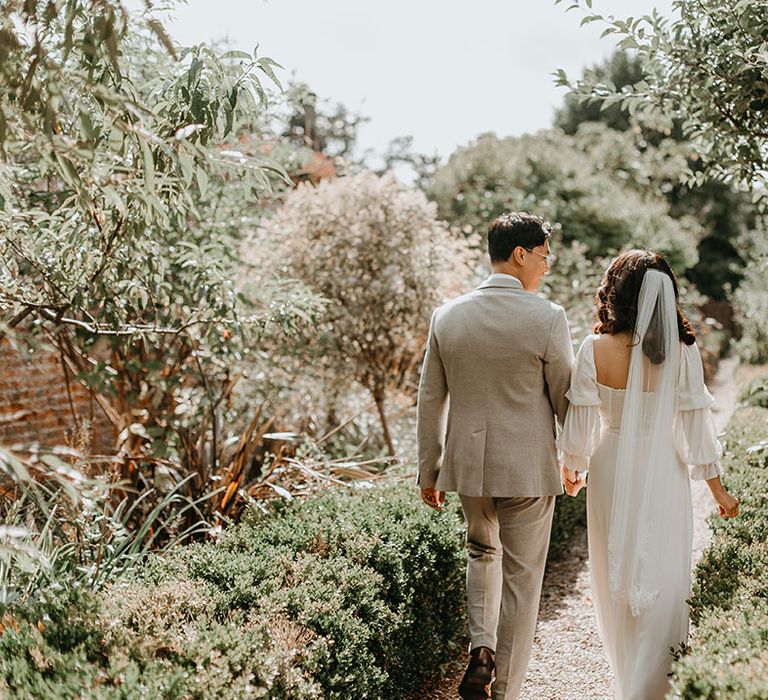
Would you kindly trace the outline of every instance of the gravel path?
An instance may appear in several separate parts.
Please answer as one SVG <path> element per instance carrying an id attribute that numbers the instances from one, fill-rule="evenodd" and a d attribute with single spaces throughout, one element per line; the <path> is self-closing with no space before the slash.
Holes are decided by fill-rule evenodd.
<path id="1" fill-rule="evenodd" d="M 525 700 L 567 700 L 608 699 L 612 698 L 610 670 L 604 658 L 594 619 L 590 586 L 586 530 L 581 530 L 573 538 L 570 551 L 562 560 L 549 563 L 545 577 L 533 651 L 521 697 Z M 710 384 L 710 389 L 716 398 L 713 412 L 718 432 L 724 429 L 737 404 L 738 384 L 734 379 L 738 363 L 737 358 L 727 358 L 721 362 L 716 376 Z M 692 482 L 692 493 L 694 520 L 693 550 L 694 566 L 709 541 L 709 533 L 706 520 L 714 505 L 705 482 Z M 466 655 L 449 665 L 445 676 L 434 691 L 423 695 L 423 700 L 456 700 L 458 687 L 467 659 Z"/>

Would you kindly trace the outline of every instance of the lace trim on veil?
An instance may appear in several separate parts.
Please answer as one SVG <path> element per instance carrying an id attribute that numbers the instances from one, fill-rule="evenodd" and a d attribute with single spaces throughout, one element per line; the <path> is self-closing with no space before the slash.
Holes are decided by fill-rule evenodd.
<path id="1" fill-rule="evenodd" d="M 657 589 L 647 590 L 638 585 L 627 588 L 620 588 L 619 578 L 620 574 L 620 568 L 618 559 L 615 555 L 609 557 L 609 588 L 613 593 L 615 600 L 628 603 L 632 616 L 637 617 L 652 607 L 661 592 Z"/>

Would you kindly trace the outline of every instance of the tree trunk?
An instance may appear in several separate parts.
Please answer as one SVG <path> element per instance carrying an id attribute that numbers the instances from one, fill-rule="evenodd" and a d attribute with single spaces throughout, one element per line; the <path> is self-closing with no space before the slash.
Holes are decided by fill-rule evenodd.
<path id="1" fill-rule="evenodd" d="M 321 150 L 317 147 L 316 128 L 316 106 L 315 108 L 316 96 L 314 93 L 309 93 L 305 98 L 303 102 L 304 112 L 304 140 L 306 146 L 314 150 Z"/>
<path id="2" fill-rule="evenodd" d="M 388 425 L 384 405 L 385 393 L 383 389 L 378 389 L 373 392 L 373 396 L 375 401 L 382 427 L 384 439 L 388 449 L 389 455 L 393 457 L 395 456 L 395 451 Z"/>

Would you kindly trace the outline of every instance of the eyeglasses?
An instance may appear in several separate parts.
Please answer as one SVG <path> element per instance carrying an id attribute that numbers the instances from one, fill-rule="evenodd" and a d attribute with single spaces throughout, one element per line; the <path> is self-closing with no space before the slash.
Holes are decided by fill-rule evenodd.
<path id="1" fill-rule="evenodd" d="M 556 258 L 555 254 L 543 254 L 531 249 L 525 249 L 541 257 L 543 257 L 548 267 L 552 267 L 553 264 Z"/>

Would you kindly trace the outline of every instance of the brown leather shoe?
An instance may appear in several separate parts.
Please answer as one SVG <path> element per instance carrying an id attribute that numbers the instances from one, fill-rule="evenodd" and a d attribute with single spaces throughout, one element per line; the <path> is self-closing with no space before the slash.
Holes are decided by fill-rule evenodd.
<path id="1" fill-rule="evenodd" d="M 459 687 L 459 695 L 464 700 L 478 700 L 490 697 L 493 670 L 495 666 L 493 651 L 486 647 L 477 647 L 470 652 L 470 658 L 467 669 Z"/>

